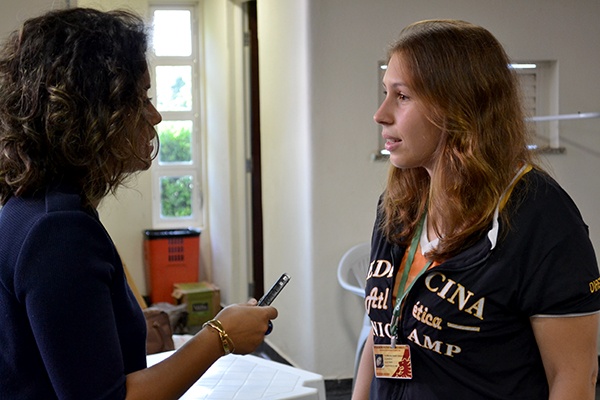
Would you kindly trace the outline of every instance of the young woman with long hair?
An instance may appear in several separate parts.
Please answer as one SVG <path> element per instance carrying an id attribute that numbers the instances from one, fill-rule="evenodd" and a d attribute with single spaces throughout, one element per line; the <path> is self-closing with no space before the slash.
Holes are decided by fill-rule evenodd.
<path id="1" fill-rule="evenodd" d="M 453 20 L 430 20 L 414 23 L 403 30 L 398 41 L 391 48 L 383 85 L 386 97 L 373 118 L 381 125 L 391 164 L 386 188 L 380 199 L 372 240 L 371 264 L 367 278 L 365 306 L 372 322 L 372 333 L 365 346 L 352 399 L 593 399 L 597 372 L 598 311 L 600 307 L 597 263 L 585 223 L 572 200 L 538 164 L 527 147 L 527 136 L 516 77 L 504 49 L 488 30 L 466 22 Z"/>

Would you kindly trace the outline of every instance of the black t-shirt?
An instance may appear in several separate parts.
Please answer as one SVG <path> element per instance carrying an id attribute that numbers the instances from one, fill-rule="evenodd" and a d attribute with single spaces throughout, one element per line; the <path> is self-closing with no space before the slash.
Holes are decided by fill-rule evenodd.
<path id="1" fill-rule="evenodd" d="M 418 278 L 404 300 L 399 327 L 399 343 L 409 344 L 411 352 L 413 378 L 409 380 L 384 379 L 374 378 L 371 393 L 371 399 L 548 399 L 548 386 L 540 355 L 530 323 L 531 316 L 560 316 L 591 313 L 600 310 L 599 275 L 595 254 L 588 235 L 588 229 L 574 203 L 555 181 L 543 173 L 533 170 L 525 175 L 517 184 L 504 211 L 510 214 L 510 227 L 500 225 L 499 234 L 483 235 L 480 241 L 464 252 L 430 269 Z M 366 284 L 365 306 L 372 322 L 375 344 L 390 344 L 390 323 L 393 307 L 393 290 L 398 268 L 405 249 L 388 243 L 378 228 L 382 215 L 378 215 L 372 239 L 371 266 Z M 490 236 L 498 241 L 493 248 Z"/>

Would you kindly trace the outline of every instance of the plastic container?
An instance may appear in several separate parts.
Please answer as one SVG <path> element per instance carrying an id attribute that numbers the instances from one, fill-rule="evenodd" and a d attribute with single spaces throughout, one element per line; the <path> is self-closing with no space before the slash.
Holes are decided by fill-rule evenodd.
<path id="1" fill-rule="evenodd" d="M 144 230 L 144 250 L 147 290 L 151 303 L 165 302 L 174 303 L 172 295 L 174 284 L 182 282 L 197 282 L 199 278 L 200 244 L 200 230 L 188 228 L 188 229 L 154 230 Z"/>

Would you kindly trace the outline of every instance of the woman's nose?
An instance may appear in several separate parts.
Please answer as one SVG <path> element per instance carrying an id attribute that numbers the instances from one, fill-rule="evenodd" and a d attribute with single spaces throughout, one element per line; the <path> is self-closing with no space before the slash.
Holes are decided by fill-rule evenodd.
<path id="1" fill-rule="evenodd" d="M 151 103 L 150 104 L 150 116 L 149 120 L 152 125 L 155 126 L 159 124 L 162 120 L 162 116 L 158 111 L 155 106 Z"/>
<path id="2" fill-rule="evenodd" d="M 392 124 L 392 119 L 391 114 L 388 109 L 387 103 L 387 99 L 384 99 L 380 106 L 375 113 L 373 117 L 374 121 L 379 124 L 382 125 Z"/>

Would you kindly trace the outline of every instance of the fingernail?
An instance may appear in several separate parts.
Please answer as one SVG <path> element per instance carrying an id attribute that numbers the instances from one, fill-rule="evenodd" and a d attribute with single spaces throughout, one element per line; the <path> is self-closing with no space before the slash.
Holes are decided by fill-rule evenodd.
<path id="1" fill-rule="evenodd" d="M 269 321 L 268 326 L 268 328 L 265 334 L 265 335 L 269 335 L 272 331 L 273 329 L 273 325 L 271 321 Z"/>

